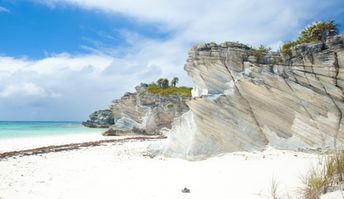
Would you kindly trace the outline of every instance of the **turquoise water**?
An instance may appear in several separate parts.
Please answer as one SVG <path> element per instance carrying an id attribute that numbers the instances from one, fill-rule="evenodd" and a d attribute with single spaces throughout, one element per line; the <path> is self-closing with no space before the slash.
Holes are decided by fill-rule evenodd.
<path id="1" fill-rule="evenodd" d="M 25 137 L 40 136 L 59 135 L 72 134 L 91 133 L 95 133 L 95 132 L 99 133 L 104 132 L 104 129 L 100 129 L 88 128 L 82 126 L 80 122 L 36 122 L 38 121 L 32 122 L 23 121 L 17 122 L 12 121 L 10 122 L 0 121 L 0 138 L 14 138 Z"/>

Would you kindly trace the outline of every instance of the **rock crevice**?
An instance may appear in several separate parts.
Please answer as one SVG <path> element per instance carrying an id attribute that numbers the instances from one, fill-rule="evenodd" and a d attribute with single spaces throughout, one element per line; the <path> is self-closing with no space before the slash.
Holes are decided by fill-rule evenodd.
<path id="1" fill-rule="evenodd" d="M 261 126 L 259 123 L 251 106 L 249 100 L 248 100 L 242 95 L 238 86 L 235 82 L 234 76 L 232 75 L 231 71 L 227 65 L 228 55 L 228 53 L 227 53 L 223 62 L 223 64 L 227 70 L 229 75 L 231 76 L 232 81 L 234 81 L 234 85 L 235 89 L 240 97 L 244 100 L 247 105 L 249 112 L 252 118 L 255 123 L 261 134 L 265 137 Z M 267 139 L 265 138 L 265 139 L 267 143 Z"/>

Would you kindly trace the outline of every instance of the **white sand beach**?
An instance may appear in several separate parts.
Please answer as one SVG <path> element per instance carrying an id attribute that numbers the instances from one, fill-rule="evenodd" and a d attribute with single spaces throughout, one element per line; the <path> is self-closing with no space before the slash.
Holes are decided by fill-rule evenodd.
<path id="1" fill-rule="evenodd" d="M 60 135 L 38 136 L 29 137 L 15 138 L 11 138 L 1 139 L 0 142 L 0 153 L 11 151 L 29 149 L 35 148 L 52 145 L 58 145 L 83 142 L 94 141 L 109 139 L 118 139 L 121 137 L 109 137 L 103 136 L 99 133 L 77 133 L 79 134 Z"/>
<path id="2" fill-rule="evenodd" d="M 27 199 L 90 198 L 138 198 L 142 199 L 209 198 L 234 198 L 239 199 L 272 198 L 270 193 L 273 179 L 278 185 L 278 195 L 282 198 L 298 198 L 302 185 L 301 178 L 311 166 L 319 163 L 319 156 L 311 154 L 270 149 L 260 153 L 232 153 L 199 161 L 190 161 L 161 157 L 151 158 L 145 155 L 147 146 L 158 141 L 128 141 L 101 145 L 101 146 L 84 148 L 77 150 L 11 158 L 0 160 L 0 199 L 18 199 L 23 198 Z M 11 141 L 1 143 L 2 150 L 11 148 Z M 181 193 L 184 187 L 190 189 L 190 193 Z M 75 141 L 68 136 L 63 140 Z M 41 144 L 47 145 L 46 140 L 42 139 Z M 58 138 L 50 143 L 58 143 Z M 35 144 L 37 145 L 39 140 L 37 139 Z M 94 137 L 87 140 L 97 139 Z M 25 144 L 24 148 L 29 147 Z M 17 143 L 13 145 L 18 147 Z"/>

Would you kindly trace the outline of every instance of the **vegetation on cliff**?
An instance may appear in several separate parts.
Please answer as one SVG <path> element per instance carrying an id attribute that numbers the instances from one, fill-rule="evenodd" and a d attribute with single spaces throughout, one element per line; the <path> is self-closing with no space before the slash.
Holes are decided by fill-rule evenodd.
<path id="1" fill-rule="evenodd" d="M 251 55 L 255 57 L 256 57 L 257 60 L 259 60 L 264 56 L 268 54 L 270 51 L 271 53 L 271 48 L 268 48 L 262 45 L 261 44 L 259 48 L 252 48 Z"/>
<path id="2" fill-rule="evenodd" d="M 169 84 L 169 81 L 170 80 L 161 78 L 155 83 L 154 82 L 148 85 L 148 92 L 161 96 L 180 95 L 178 96 L 185 97 L 191 97 L 191 92 L 192 88 L 183 86 L 181 87 L 177 87 L 176 84 L 178 83 L 179 79 L 176 77 L 175 77 L 171 80 L 171 84 Z"/>
<path id="3" fill-rule="evenodd" d="M 292 47 L 300 44 L 313 42 L 318 41 L 325 42 L 327 37 L 330 36 L 337 35 L 338 33 L 338 25 L 332 20 L 328 21 L 319 21 L 314 23 L 310 25 L 300 32 L 298 39 L 295 41 L 290 41 L 283 44 L 281 48 L 281 52 L 285 55 L 291 56 L 292 55 L 291 48 Z"/>
<path id="4" fill-rule="evenodd" d="M 147 84 L 143 83 L 135 87 L 136 92 L 127 92 L 119 99 L 114 100 L 109 109 L 101 110 L 96 111 L 89 116 L 90 117 L 87 121 L 82 123 L 84 126 L 96 128 L 112 128 L 107 133 L 107 135 L 118 135 L 127 133 L 144 134 L 159 134 L 161 129 L 166 128 L 171 128 L 171 124 L 176 116 L 177 117 L 189 110 L 186 104 L 187 101 L 191 95 L 191 88 L 185 87 L 175 87 L 179 79 L 176 77 L 170 81 L 167 79 L 160 78 L 156 83 Z M 141 118 L 150 118 L 146 120 Z"/>

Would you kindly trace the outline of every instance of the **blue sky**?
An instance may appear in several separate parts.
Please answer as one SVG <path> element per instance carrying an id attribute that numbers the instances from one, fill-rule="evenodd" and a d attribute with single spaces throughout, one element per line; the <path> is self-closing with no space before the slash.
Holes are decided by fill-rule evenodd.
<path id="1" fill-rule="evenodd" d="M 138 32 L 143 36 L 149 38 L 157 38 L 164 39 L 169 34 L 158 31 L 154 24 L 140 24 L 129 18 L 117 13 L 106 13 L 95 10 L 86 10 L 76 7 L 66 5 L 54 7 L 48 7 L 43 4 L 32 1 L 4 1 L 0 5 L 9 11 L 1 13 L 0 22 L 2 28 L 0 35 L 1 40 L 0 55 L 20 56 L 26 56 L 37 59 L 42 58 L 50 54 L 56 54 L 65 52 L 74 53 L 88 53 L 93 49 L 106 48 L 110 48 L 114 46 L 124 46 L 128 45 L 125 40 L 121 35 L 121 31 L 128 30 Z"/>
<path id="2" fill-rule="evenodd" d="M 263 44 L 276 49 L 285 41 L 295 39 L 299 31 L 306 25 L 314 21 L 332 19 L 339 23 L 341 32 L 344 30 L 344 3 L 340 0 L 321 1 L 317 0 L 290 1 L 262 0 L 219 0 L 215 3 L 211 1 L 199 0 L 182 1 L 152 0 L 139 1 L 129 0 L 25 0 L 21 1 L 11 0 L 0 0 L 0 120 L 83 120 L 95 109 L 108 107 L 113 99 L 120 97 L 126 91 L 133 91 L 134 86 L 142 82 L 150 82 L 162 77 L 171 78 L 178 75 L 181 84 L 192 85 L 191 81 L 183 70 L 188 50 L 194 44 L 200 42 L 209 42 L 238 41 L 254 46 Z"/>

